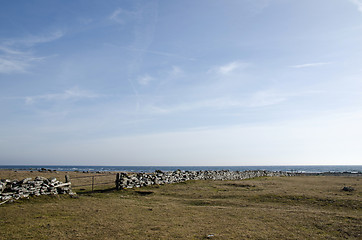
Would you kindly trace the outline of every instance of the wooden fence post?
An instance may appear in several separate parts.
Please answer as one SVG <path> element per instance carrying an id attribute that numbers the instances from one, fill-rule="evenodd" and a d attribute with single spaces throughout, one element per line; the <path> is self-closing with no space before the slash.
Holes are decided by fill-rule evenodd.
<path id="1" fill-rule="evenodd" d="M 94 176 L 92 176 L 92 193 L 94 190 Z"/>
<path id="2" fill-rule="evenodd" d="M 119 190 L 119 187 L 120 175 L 118 172 L 116 175 L 116 180 L 115 181 L 116 185 L 116 189 Z"/>
<path id="3" fill-rule="evenodd" d="M 70 182 L 70 178 L 69 175 L 65 175 L 65 183 L 66 183 Z"/>

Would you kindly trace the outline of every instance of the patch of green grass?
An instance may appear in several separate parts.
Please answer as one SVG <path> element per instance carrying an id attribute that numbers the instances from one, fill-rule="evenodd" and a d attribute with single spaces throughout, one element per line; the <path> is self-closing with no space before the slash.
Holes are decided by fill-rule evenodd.
<path id="1" fill-rule="evenodd" d="M 213 205 L 212 202 L 203 200 L 189 200 L 184 202 L 187 204 L 193 206 L 206 206 Z"/>
<path id="2" fill-rule="evenodd" d="M 251 197 L 250 200 L 254 201 L 263 202 L 272 202 L 280 204 L 280 203 L 292 205 L 297 204 L 302 204 L 314 206 L 330 207 L 341 208 L 358 209 L 362 209 L 362 202 L 358 200 L 342 199 L 321 198 L 315 197 L 311 197 L 300 195 L 285 195 L 267 194 L 259 195 Z"/>

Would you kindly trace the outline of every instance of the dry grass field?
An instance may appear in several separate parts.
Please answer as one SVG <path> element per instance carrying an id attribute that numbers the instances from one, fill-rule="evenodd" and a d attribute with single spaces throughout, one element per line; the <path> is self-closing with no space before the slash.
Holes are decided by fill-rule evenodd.
<path id="1" fill-rule="evenodd" d="M 89 188 L 82 190 L 78 189 L 78 200 L 67 196 L 42 196 L 17 201 L 11 204 L 0 205 L 0 239 L 209 239 L 362 239 L 362 177 L 303 176 L 299 177 L 259 178 L 240 181 L 191 181 L 183 183 L 124 190 L 119 191 L 111 190 L 102 192 L 88 193 Z M 29 172 L 0 171 L 0 178 L 21 178 L 29 176 Z M 57 179 L 64 180 L 64 173 L 41 173 L 33 172 L 34 176 L 41 175 L 47 177 L 57 175 Z M 351 186 L 356 190 L 352 192 L 340 191 L 343 186 Z M 73 177 L 88 174 L 78 173 L 68 173 Z M 107 177 L 112 181 L 114 175 Z"/>

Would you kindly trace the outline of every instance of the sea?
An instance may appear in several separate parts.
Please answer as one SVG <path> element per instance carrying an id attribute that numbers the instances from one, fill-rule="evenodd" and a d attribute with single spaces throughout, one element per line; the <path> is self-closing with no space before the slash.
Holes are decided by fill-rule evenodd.
<path id="1" fill-rule="evenodd" d="M 61 171 L 68 171 L 91 172 L 143 172 L 147 173 L 149 172 L 153 172 L 157 170 L 166 171 L 172 171 L 181 170 L 188 171 L 211 170 L 222 170 L 239 171 L 256 170 L 279 171 L 291 172 L 306 173 L 323 173 L 327 172 L 336 173 L 342 172 L 346 173 L 362 173 L 362 165 L 312 165 L 268 166 L 90 166 L 56 165 L 0 165 L 0 169 L 9 169 L 21 171 L 22 170 L 41 170 L 43 169 Z"/>

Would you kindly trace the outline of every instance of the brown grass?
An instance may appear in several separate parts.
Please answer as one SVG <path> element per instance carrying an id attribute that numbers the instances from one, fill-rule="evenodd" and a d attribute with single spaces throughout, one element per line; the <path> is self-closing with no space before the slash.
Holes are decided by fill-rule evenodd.
<path id="1" fill-rule="evenodd" d="M 241 181 L 191 181 L 184 183 L 100 193 L 82 193 L 78 199 L 73 199 L 66 196 L 42 196 L 0 206 L 0 238 L 5 239 L 170 239 L 206 239 L 208 234 L 214 234 L 214 239 L 362 239 L 362 226 L 361 177 L 310 177 L 301 177 L 260 178 Z M 357 191 L 351 192 L 340 191 L 344 185 L 351 186 Z M 4 177 L 0 171 L 0 178 Z"/>

